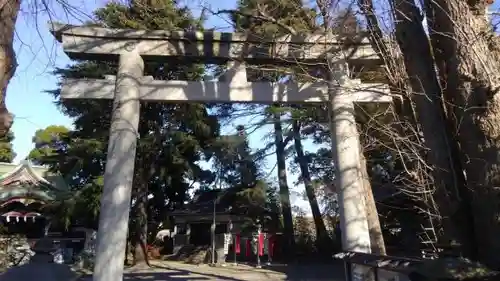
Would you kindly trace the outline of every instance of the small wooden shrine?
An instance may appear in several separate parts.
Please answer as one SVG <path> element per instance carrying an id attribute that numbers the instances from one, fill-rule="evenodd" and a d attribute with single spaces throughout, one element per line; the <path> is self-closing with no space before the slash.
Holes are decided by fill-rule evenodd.
<path id="1" fill-rule="evenodd" d="M 215 258 L 211 260 L 211 251 L 205 257 L 204 262 L 210 262 L 223 263 L 227 260 L 236 261 L 250 260 L 255 261 L 257 253 L 257 241 L 262 238 L 262 246 L 259 252 L 259 256 L 267 256 L 266 260 L 271 261 L 270 254 L 279 235 L 263 232 L 268 230 L 262 222 L 255 221 L 255 217 L 265 217 L 270 215 L 270 211 L 263 206 L 259 208 L 255 201 L 241 196 L 253 188 L 232 187 L 227 189 L 207 190 L 198 191 L 191 203 L 184 208 L 170 213 L 171 219 L 174 223 L 173 229 L 170 233 L 173 245 L 173 254 L 177 255 L 184 246 L 187 250 L 197 246 L 214 246 Z M 256 196 L 252 198 L 258 200 Z M 215 220 L 215 228 L 213 225 Z"/>
<path id="2" fill-rule="evenodd" d="M 178 241 L 176 244 L 211 245 L 212 224 L 215 218 L 215 234 L 221 234 L 237 231 L 239 227 L 244 220 L 243 216 L 239 215 L 234 211 L 233 206 L 235 202 L 236 193 L 242 190 L 236 188 L 224 189 L 206 190 L 198 191 L 191 202 L 185 208 L 171 212 L 170 215 L 174 224 L 173 233 Z"/>
<path id="3" fill-rule="evenodd" d="M 47 231 L 49 223 L 48 217 L 44 213 L 44 206 L 58 199 L 61 195 L 65 194 L 69 191 L 61 177 L 50 173 L 46 167 L 32 165 L 30 161 L 24 161 L 17 165 L 9 163 L 0 163 L 0 222 L 3 234 L 22 234 L 33 238 L 43 236 Z"/>

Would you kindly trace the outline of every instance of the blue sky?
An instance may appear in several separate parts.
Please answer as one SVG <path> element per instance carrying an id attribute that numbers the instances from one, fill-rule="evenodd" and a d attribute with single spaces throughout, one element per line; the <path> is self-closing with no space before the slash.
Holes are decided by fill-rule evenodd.
<path id="1" fill-rule="evenodd" d="M 26 157 L 32 148 L 32 138 L 36 130 L 41 129 L 53 124 L 71 127 L 71 120 L 60 113 L 54 104 L 54 99 L 44 90 L 55 89 L 57 80 L 51 73 L 55 66 L 63 67 L 70 62 L 48 31 L 47 24 L 51 18 L 64 22 L 78 22 L 74 19 L 68 20 L 70 16 L 59 6 L 54 6 L 51 17 L 45 12 L 39 12 L 36 17 L 32 16 L 33 7 L 23 5 L 23 10 L 17 21 L 16 30 L 15 47 L 19 65 L 17 71 L 8 88 L 7 105 L 9 109 L 15 116 L 12 130 L 15 136 L 14 149 L 17 154 L 16 162 Z M 76 5 L 86 12 L 92 11 L 99 4 L 90 0 L 84 4 Z"/>

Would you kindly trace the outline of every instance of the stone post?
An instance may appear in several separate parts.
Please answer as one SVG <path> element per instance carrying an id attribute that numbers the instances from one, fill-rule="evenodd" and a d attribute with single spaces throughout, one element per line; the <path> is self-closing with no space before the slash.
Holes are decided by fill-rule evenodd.
<path id="1" fill-rule="evenodd" d="M 336 189 L 338 196 L 342 242 L 342 247 L 344 251 L 352 251 L 357 252 L 370 253 L 370 241 L 366 210 L 365 205 L 360 165 L 359 148 L 359 136 L 357 130 L 355 119 L 355 112 L 354 103 L 344 96 L 349 95 L 350 90 L 342 87 L 342 85 L 348 85 L 349 79 L 340 65 L 336 61 L 330 64 L 330 71 L 331 75 L 329 83 L 330 107 L 330 130 L 332 142 L 332 155 L 335 167 L 336 185 Z"/>
<path id="2" fill-rule="evenodd" d="M 189 244 L 187 245 L 191 244 L 190 240 L 191 230 L 191 225 L 192 224 L 188 223 L 186 225 L 186 244 Z"/>
<path id="3" fill-rule="evenodd" d="M 96 258 L 93 277 L 93 281 L 122 281 L 128 226 L 136 149 L 140 109 L 140 80 L 143 74 L 144 66 L 143 60 L 137 51 L 131 50 L 120 55 L 118 72 L 116 80 L 115 93 L 105 171 L 103 193 L 101 199 L 101 205 L 97 238 Z"/>
<path id="4" fill-rule="evenodd" d="M 246 66 L 245 62 L 237 61 L 228 61 L 226 65 L 228 69 L 220 76 L 219 81 L 229 83 L 229 87 L 228 91 L 230 96 L 224 97 L 230 100 L 237 100 L 245 95 L 248 85 L 247 77 Z"/>

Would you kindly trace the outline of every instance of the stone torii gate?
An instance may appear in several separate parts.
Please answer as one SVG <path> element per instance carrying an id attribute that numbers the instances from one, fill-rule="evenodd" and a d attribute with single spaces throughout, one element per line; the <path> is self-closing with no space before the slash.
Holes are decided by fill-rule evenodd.
<path id="1" fill-rule="evenodd" d="M 141 100 L 182 103 L 187 102 L 246 102 L 270 104 L 277 102 L 282 103 L 327 102 L 331 104 L 331 126 L 333 158 L 336 169 L 336 181 L 339 198 L 343 250 L 370 252 L 370 242 L 364 202 L 359 159 L 359 138 L 356 128 L 353 103 L 392 103 L 387 86 L 378 84 L 364 84 L 357 80 L 348 79 L 339 66 L 345 63 L 356 64 L 379 63 L 377 56 L 366 40 L 347 50 L 341 50 L 334 36 L 313 35 L 303 38 L 287 36 L 275 41 L 264 41 L 240 33 L 141 31 L 60 25 L 51 25 L 51 32 L 63 46 L 65 52 L 71 59 L 114 60 L 119 62 L 117 76 L 109 76 L 104 79 L 68 79 L 63 82 L 61 99 L 113 99 L 114 101 L 100 215 L 94 276 L 95 281 L 122 281 L 123 264 L 129 215 Z M 329 59 L 329 65 L 334 66 L 335 74 L 339 81 L 335 86 L 327 82 L 307 83 L 295 83 L 247 82 L 246 65 L 275 64 L 325 63 L 327 55 Z M 220 82 L 202 81 L 158 81 L 143 75 L 145 61 L 167 61 L 174 57 L 187 63 L 200 62 L 205 63 L 228 64 L 229 69 L 223 76 Z"/>

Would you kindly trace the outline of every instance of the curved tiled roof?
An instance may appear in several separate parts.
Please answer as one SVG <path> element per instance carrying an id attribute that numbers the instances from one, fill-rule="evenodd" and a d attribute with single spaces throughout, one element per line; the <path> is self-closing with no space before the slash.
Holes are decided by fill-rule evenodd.
<path id="1" fill-rule="evenodd" d="M 43 202 L 55 200 L 58 194 L 65 191 L 65 187 L 61 187 L 58 181 L 54 181 L 54 177 L 51 178 L 47 168 L 40 166 L 34 166 L 28 161 L 24 161 L 17 165 L 6 163 L 0 163 L 0 173 L 4 173 L 0 177 L 0 203 L 9 201 L 18 198 L 28 198 Z M 47 178 L 51 179 L 50 182 Z"/>

